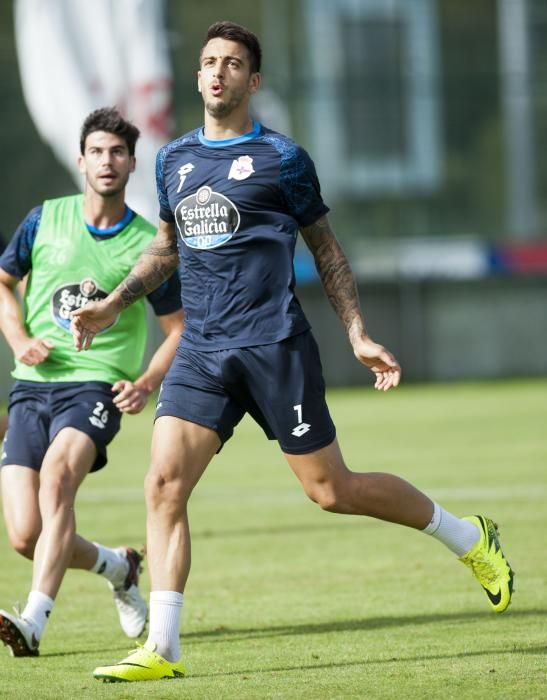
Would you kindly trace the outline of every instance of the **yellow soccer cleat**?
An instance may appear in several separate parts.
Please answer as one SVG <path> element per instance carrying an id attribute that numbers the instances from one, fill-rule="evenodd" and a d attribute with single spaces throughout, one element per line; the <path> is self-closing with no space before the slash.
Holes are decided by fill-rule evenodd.
<path id="1" fill-rule="evenodd" d="M 487 595 L 491 606 L 495 612 L 502 613 L 509 605 L 512 597 L 514 573 L 503 553 L 498 538 L 498 527 L 491 519 L 478 515 L 462 518 L 477 526 L 480 532 L 480 539 L 469 552 L 459 559 L 470 568 Z"/>
<path id="2" fill-rule="evenodd" d="M 108 682 L 121 682 L 144 681 L 180 678 L 184 677 L 186 672 L 184 664 L 181 659 L 173 664 L 155 652 L 156 646 L 147 642 L 144 646 L 138 645 L 136 650 L 131 653 L 128 657 L 115 665 L 99 667 L 94 670 L 93 674 L 94 678 Z"/>

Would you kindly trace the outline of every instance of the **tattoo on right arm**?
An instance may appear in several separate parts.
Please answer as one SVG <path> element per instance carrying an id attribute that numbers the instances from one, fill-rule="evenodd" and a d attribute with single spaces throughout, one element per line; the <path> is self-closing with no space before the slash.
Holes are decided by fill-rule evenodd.
<path id="1" fill-rule="evenodd" d="M 151 292 L 158 287 L 174 272 L 178 265 L 179 259 L 175 236 L 161 230 L 142 253 L 132 270 L 116 289 L 120 296 L 122 304 L 122 308 L 126 308 L 138 299 Z"/>

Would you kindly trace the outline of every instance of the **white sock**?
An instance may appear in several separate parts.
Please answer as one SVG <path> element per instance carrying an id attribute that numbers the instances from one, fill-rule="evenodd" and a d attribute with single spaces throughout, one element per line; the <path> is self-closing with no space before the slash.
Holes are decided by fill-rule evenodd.
<path id="1" fill-rule="evenodd" d="M 147 642 L 155 645 L 156 653 L 173 663 L 179 660 L 181 655 L 179 633 L 183 602 L 183 594 L 175 591 L 151 591 L 150 596 L 150 608 L 149 631 Z"/>
<path id="2" fill-rule="evenodd" d="M 30 591 L 27 602 L 25 607 L 21 614 L 21 616 L 30 622 L 35 628 L 35 635 L 38 640 L 40 639 L 50 614 L 54 605 L 54 600 L 45 594 L 38 591 Z"/>
<path id="3" fill-rule="evenodd" d="M 116 587 L 123 585 L 125 579 L 129 570 L 129 563 L 125 555 L 125 550 L 121 549 L 114 549 L 102 546 L 99 543 L 93 542 L 98 551 L 96 563 L 91 569 L 92 572 L 100 574 L 106 578 Z"/>
<path id="4" fill-rule="evenodd" d="M 444 509 L 436 503 L 434 503 L 434 510 L 431 522 L 423 531 L 424 533 L 432 536 L 440 541 L 459 557 L 469 552 L 480 537 L 480 533 L 477 527 L 473 523 L 456 517 Z"/>

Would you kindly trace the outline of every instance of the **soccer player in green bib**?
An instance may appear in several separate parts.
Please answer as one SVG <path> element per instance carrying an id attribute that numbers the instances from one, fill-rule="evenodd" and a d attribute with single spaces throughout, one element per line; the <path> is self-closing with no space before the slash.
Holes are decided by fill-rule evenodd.
<path id="1" fill-rule="evenodd" d="M 147 334 L 145 303 L 140 303 L 121 313 L 100 337 L 89 354 L 76 354 L 70 331 L 70 316 L 74 310 L 105 297 L 122 281 L 154 236 L 155 228 L 125 204 L 125 187 L 135 167 L 135 147 L 140 131 L 114 109 L 104 108 L 92 112 L 83 123 L 80 142 L 79 170 L 85 178 L 85 194 L 45 201 L 24 219 L 0 258 L 0 327 L 15 356 L 14 383 L 9 402 L 8 428 L 3 447 L 0 474 L 4 517 L 10 542 L 16 551 L 33 561 L 32 587 L 24 609 L 13 614 L 0 609 L 0 638 L 14 656 L 35 656 L 67 567 L 92 571 L 104 576 L 112 589 L 122 628 L 128 637 L 138 637 L 145 628 L 148 608 L 137 587 L 142 555 L 130 547 L 109 548 L 82 538 L 75 531 L 74 504 L 78 488 L 87 474 L 103 467 L 107 461 L 107 446 L 119 430 L 122 413 L 139 413 L 145 405 L 148 397 L 160 384 L 172 360 L 183 326 L 179 283 L 176 274 L 148 297 L 165 338 L 142 373 L 141 369 Z M 13 292 L 18 281 L 27 275 L 23 312 Z"/>

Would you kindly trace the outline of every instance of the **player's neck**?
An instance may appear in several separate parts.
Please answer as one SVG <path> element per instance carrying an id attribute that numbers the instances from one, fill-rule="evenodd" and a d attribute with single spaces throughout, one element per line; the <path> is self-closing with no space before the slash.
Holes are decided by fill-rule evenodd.
<path id="1" fill-rule="evenodd" d="M 108 228 L 116 224 L 123 219 L 125 212 L 125 192 L 123 191 L 111 197 L 103 197 L 89 188 L 86 192 L 84 198 L 84 219 L 87 224 L 99 228 Z"/>
<path id="2" fill-rule="evenodd" d="M 216 118 L 211 116 L 205 111 L 204 131 L 203 134 L 207 140 L 225 140 L 239 137 L 251 131 L 253 127 L 253 122 L 248 112 L 246 112 L 242 115 L 229 115 L 222 119 Z"/>

